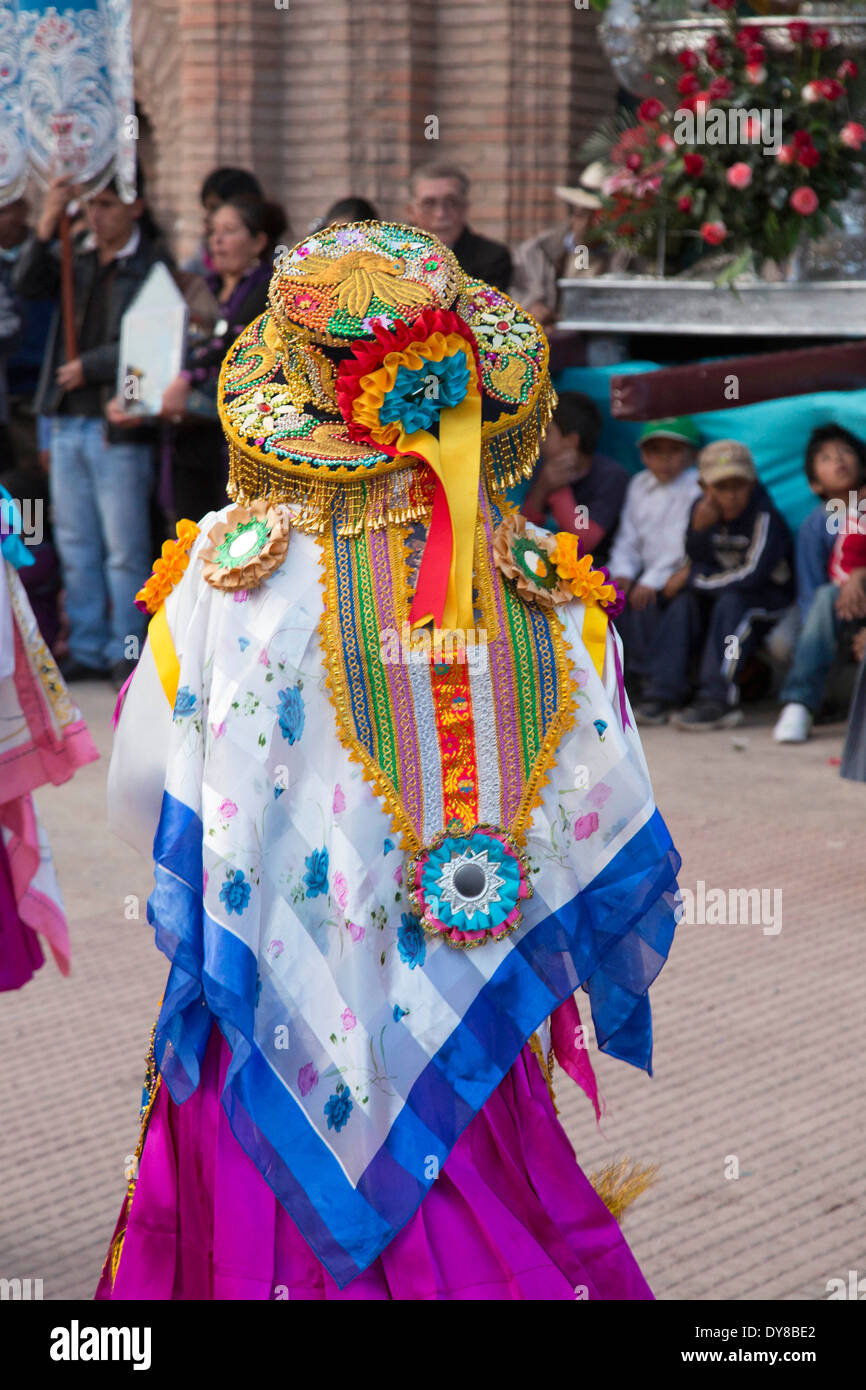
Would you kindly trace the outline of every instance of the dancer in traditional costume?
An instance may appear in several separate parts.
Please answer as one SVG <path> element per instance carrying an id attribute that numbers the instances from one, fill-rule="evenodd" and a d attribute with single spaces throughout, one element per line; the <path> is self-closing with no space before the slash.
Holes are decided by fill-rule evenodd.
<path id="1" fill-rule="evenodd" d="M 48 842 L 31 795 L 39 786 L 67 781 L 79 767 L 99 757 L 78 707 L 73 704 L 51 653 L 40 632 L 18 570 L 34 563 L 21 538 L 21 518 L 7 489 L 0 487 L 0 991 L 16 989 L 28 982 L 44 962 L 40 936 L 46 941 L 62 974 L 68 975 L 70 952 L 68 928 Z"/>
<path id="2" fill-rule="evenodd" d="M 147 1065 L 142 1142 L 97 1296 L 121 1299 L 644 1299 L 652 1296 L 613 1216 L 581 1171 L 553 1109 L 547 1075 L 554 1056 L 599 1105 L 574 991 L 586 989 L 600 1050 L 651 1070 L 650 989 L 673 940 L 677 856 L 657 809 L 623 689 L 618 642 L 609 621 L 617 591 L 569 536 L 529 530 L 503 493 L 533 468 L 554 401 L 541 329 L 502 293 L 465 276 L 448 248 L 415 228 L 369 222 L 319 231 L 283 258 L 270 287 L 269 308 L 238 339 L 224 363 L 219 393 L 236 505 L 178 527 L 140 596 L 152 613 L 147 644 L 122 708 L 109 778 L 110 821 L 121 836 L 154 858 L 155 885 L 147 913 L 171 967 Z"/>

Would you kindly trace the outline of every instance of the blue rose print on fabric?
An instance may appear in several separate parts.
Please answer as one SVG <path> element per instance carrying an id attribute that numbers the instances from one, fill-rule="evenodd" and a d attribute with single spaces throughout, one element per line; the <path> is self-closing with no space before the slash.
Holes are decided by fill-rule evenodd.
<path id="1" fill-rule="evenodd" d="M 387 854 L 394 849 L 394 842 L 390 837 L 386 837 L 384 841 L 383 850 L 383 854 Z"/>
<path id="2" fill-rule="evenodd" d="M 328 1128 L 339 1132 L 349 1119 L 353 1105 L 348 1089 L 341 1084 L 337 1089 L 336 1093 L 332 1094 L 324 1107 L 324 1112 L 328 1120 Z"/>
<path id="3" fill-rule="evenodd" d="M 279 707 L 278 714 L 278 720 L 282 735 L 292 746 L 300 739 L 304 730 L 305 720 L 304 704 L 299 684 L 278 692 Z"/>
<path id="4" fill-rule="evenodd" d="M 305 858 L 306 872 L 304 876 L 307 897 L 314 897 L 328 893 L 328 882 L 329 860 L 327 848 L 323 846 L 322 850 L 314 850 L 312 854 Z"/>
<path id="5" fill-rule="evenodd" d="M 426 943 L 424 933 L 419 920 L 415 915 L 403 913 L 401 917 L 401 924 L 398 930 L 398 949 L 401 960 L 411 969 L 424 964 L 426 956 Z"/>
<path id="6" fill-rule="evenodd" d="M 188 717 L 195 711 L 197 704 L 197 698 L 187 686 L 183 686 L 178 689 L 172 717 L 177 718 Z"/>
<path id="7" fill-rule="evenodd" d="M 243 871 L 235 869 L 222 886 L 219 895 L 226 908 L 229 915 L 233 913 L 241 915 L 248 905 L 251 894 L 251 884 L 246 881 Z"/>
<path id="8" fill-rule="evenodd" d="M 397 1004 L 395 1004 L 393 1008 L 393 1018 L 395 1022 L 400 1022 L 401 1018 L 409 1012 Z"/>

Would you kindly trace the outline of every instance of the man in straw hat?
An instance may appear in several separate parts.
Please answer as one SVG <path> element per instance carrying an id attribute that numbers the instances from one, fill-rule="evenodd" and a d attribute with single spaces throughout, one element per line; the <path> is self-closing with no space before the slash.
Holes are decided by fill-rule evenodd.
<path id="1" fill-rule="evenodd" d="M 620 650 L 609 622 L 618 594 L 569 536 L 530 531 L 504 501 L 505 490 L 532 469 L 553 403 L 545 340 L 536 323 L 502 293 L 464 275 L 448 247 L 414 228 L 368 222 L 318 231 L 283 258 L 270 287 L 269 309 L 240 336 L 223 365 L 218 403 L 230 450 L 233 505 L 180 528 L 141 593 L 151 616 L 148 642 L 121 711 L 108 788 L 113 828 L 155 859 L 148 917 L 171 966 L 148 1060 L 142 1139 L 98 1294 L 119 1299 L 548 1299 L 652 1297 L 613 1216 L 578 1166 L 547 1092 L 554 1057 L 601 1109 L 574 994 L 586 987 L 600 1050 L 651 1070 L 650 988 L 674 935 L 677 855 L 653 799 L 622 686 Z M 407 564 L 409 541 L 421 537 L 419 570 Z"/>

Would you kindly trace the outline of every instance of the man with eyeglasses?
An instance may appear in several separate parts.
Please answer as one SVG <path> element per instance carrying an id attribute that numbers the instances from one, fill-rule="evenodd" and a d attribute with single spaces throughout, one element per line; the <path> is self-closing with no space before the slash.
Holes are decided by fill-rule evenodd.
<path id="1" fill-rule="evenodd" d="M 511 256 L 507 246 L 472 231 L 467 223 L 470 184 L 466 173 L 458 167 L 438 162 L 421 166 L 410 178 L 410 199 L 407 212 L 408 220 L 414 225 L 436 236 L 452 249 L 463 271 L 473 278 L 481 279 L 506 292 L 513 276 Z"/>

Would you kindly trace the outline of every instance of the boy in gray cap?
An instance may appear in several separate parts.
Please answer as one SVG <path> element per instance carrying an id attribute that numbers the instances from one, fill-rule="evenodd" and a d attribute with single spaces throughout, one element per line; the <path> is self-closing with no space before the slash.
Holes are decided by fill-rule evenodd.
<path id="1" fill-rule="evenodd" d="M 669 604 L 662 618 L 643 700 L 635 712 L 639 723 L 671 723 L 680 729 L 699 732 L 741 724 L 737 675 L 756 645 L 762 629 L 776 620 L 793 599 L 792 541 L 787 525 L 758 481 L 751 451 L 735 440 L 718 440 L 704 448 L 698 458 L 698 473 L 703 495 L 694 505 L 685 539 L 686 560 L 681 576 L 683 586 Z M 684 709 L 690 693 L 689 670 L 694 657 L 700 658 L 697 698 Z"/>

